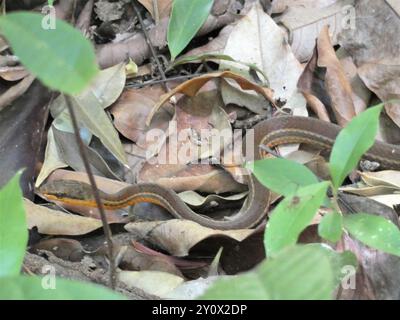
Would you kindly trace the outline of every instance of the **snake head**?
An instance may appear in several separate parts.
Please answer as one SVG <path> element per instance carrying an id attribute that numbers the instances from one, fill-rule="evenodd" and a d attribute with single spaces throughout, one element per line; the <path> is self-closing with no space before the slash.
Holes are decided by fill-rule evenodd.
<path id="1" fill-rule="evenodd" d="M 47 199 L 54 200 L 61 200 L 66 198 L 82 200 L 83 199 L 93 199 L 91 187 L 89 184 L 83 182 L 72 180 L 56 180 L 47 183 L 39 187 L 38 192 L 40 194 Z"/>

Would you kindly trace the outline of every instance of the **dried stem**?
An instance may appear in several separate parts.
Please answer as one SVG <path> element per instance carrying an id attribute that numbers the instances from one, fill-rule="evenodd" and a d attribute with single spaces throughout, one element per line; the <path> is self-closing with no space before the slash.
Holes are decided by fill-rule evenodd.
<path id="1" fill-rule="evenodd" d="M 161 77 L 164 81 L 162 84 L 166 92 L 170 91 L 166 82 L 166 76 L 162 66 L 158 57 L 155 49 L 149 36 L 145 26 L 140 12 L 137 6 L 133 0 L 132 4 L 140 23 L 147 43 L 150 49 L 152 55 L 154 59 Z"/>
<path id="2" fill-rule="evenodd" d="M 106 236 L 107 243 L 109 255 L 110 267 L 110 285 L 113 290 L 116 286 L 116 269 L 114 252 L 114 248 L 112 238 L 112 233 L 110 227 L 108 223 L 103 204 L 101 200 L 99 191 L 92 171 L 89 163 L 88 158 L 86 151 L 85 146 L 80 136 L 78 124 L 71 100 L 69 96 L 65 95 L 66 102 L 71 119 L 77 144 L 78 144 L 80 155 L 84 164 L 90 183 L 92 190 L 93 195 L 95 199 L 100 214 L 105 236 Z"/>

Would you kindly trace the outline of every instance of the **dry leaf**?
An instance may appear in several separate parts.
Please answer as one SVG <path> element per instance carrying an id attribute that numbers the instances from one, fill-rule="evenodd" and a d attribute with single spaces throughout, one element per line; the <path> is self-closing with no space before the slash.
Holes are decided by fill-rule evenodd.
<path id="1" fill-rule="evenodd" d="M 174 255 L 180 257 L 187 256 L 192 248 L 201 242 L 211 237 L 213 242 L 218 242 L 218 238 L 223 239 L 229 239 L 232 241 L 241 242 L 249 236 L 254 233 L 254 230 L 242 229 L 244 230 L 234 230 L 226 231 L 216 230 L 204 227 L 192 221 L 175 219 L 164 222 L 139 222 L 126 224 L 125 229 L 130 232 L 141 235 L 140 237 L 145 238 L 152 243 Z"/>
<path id="2" fill-rule="evenodd" d="M 398 6 L 391 6 L 388 1 L 382 1 L 365 0 L 357 2 L 355 6 L 356 22 L 355 28 L 342 31 L 339 38 L 340 45 L 351 55 L 358 69 L 358 73 L 368 88 L 372 91 L 384 102 L 394 99 L 400 99 L 400 42 L 399 38 L 400 30 L 400 15 Z M 396 102 L 388 102 L 385 106 L 387 113 L 398 126 L 400 126 L 400 103 Z"/>
<path id="3" fill-rule="evenodd" d="M 273 20 L 270 16 L 265 13 L 260 5 L 256 4 L 245 17 L 239 21 L 230 35 L 223 53 L 238 61 L 254 64 L 263 71 L 267 78 L 270 87 L 274 92 L 274 101 L 279 101 L 283 104 L 292 109 L 294 114 L 301 115 L 307 115 L 305 108 L 305 98 L 297 91 L 297 82 L 302 72 L 302 67 L 293 54 L 290 47 L 286 41 L 284 32 Z M 248 75 L 248 67 L 236 63 L 225 61 L 221 61 L 220 69 L 230 69 L 234 70 L 238 73 Z M 232 91 L 225 92 L 226 87 L 222 87 L 222 94 L 225 103 L 237 103 Z M 253 98 L 247 104 L 245 100 L 239 102 L 250 109 L 255 102 Z M 263 101 L 259 101 L 259 108 L 262 108 Z M 262 75 L 258 74 L 259 78 L 263 80 Z"/>
<path id="4" fill-rule="evenodd" d="M 146 123 L 149 126 L 155 114 L 159 109 L 162 106 L 167 102 L 170 98 L 178 93 L 184 94 L 190 97 L 194 97 L 201 88 L 209 81 L 213 79 L 220 78 L 226 78 L 235 80 L 239 84 L 242 89 L 247 90 L 251 90 L 255 91 L 266 99 L 274 105 L 273 98 L 273 93 L 271 89 L 263 87 L 251 82 L 245 78 L 237 74 L 227 71 L 222 72 L 210 73 L 187 81 L 172 90 L 167 94 L 163 96 L 160 102 L 154 107 L 152 111 L 147 118 Z"/>
<path id="5" fill-rule="evenodd" d="M 81 216 L 68 214 L 60 211 L 49 209 L 45 207 L 37 205 L 26 199 L 25 202 L 25 206 L 28 223 L 28 228 L 32 230 L 33 226 L 38 228 L 38 232 L 42 234 L 53 235 L 81 235 L 89 233 L 102 227 L 102 224 L 100 220 Z"/>

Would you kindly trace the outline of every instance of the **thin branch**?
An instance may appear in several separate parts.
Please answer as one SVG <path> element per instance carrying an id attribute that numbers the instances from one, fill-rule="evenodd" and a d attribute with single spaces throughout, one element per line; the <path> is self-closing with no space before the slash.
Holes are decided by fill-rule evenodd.
<path id="1" fill-rule="evenodd" d="M 166 76 L 162 66 L 158 57 L 155 49 L 149 36 L 144 23 L 140 12 L 137 6 L 133 0 L 132 4 L 137 16 L 140 23 L 147 43 L 149 47 L 158 69 L 162 79 L 164 82 L 162 83 L 164 88 L 166 92 L 170 91 L 166 82 Z"/>
<path id="2" fill-rule="evenodd" d="M 194 73 L 196 74 L 183 75 L 181 76 L 171 77 L 164 79 L 159 79 L 151 80 L 140 83 L 129 83 L 124 87 L 131 88 L 140 88 L 157 84 L 173 81 L 187 80 L 195 77 L 204 75 L 207 73 Z"/>
<path id="3" fill-rule="evenodd" d="M 107 242 L 109 256 L 110 266 L 110 285 L 113 290 L 116 286 L 116 269 L 114 252 L 114 248 L 112 238 L 112 233 L 110 227 L 108 223 L 103 204 L 101 200 L 99 191 L 92 171 L 89 163 L 88 158 L 86 151 L 85 146 L 80 136 L 79 129 L 74 109 L 71 100 L 69 96 L 65 95 L 66 102 L 71 119 L 77 144 L 78 144 L 80 155 L 84 164 L 90 183 L 92 190 L 93 195 L 95 199 L 100 214 L 103 227 Z"/>

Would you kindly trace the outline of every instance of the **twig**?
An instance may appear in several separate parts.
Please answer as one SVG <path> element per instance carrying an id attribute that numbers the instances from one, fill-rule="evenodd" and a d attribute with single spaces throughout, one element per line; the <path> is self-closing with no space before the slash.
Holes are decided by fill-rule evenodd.
<path id="1" fill-rule="evenodd" d="M 140 88 L 145 86 L 149 86 L 157 84 L 159 84 L 172 81 L 186 80 L 189 79 L 199 76 L 205 75 L 207 73 L 196 73 L 194 74 L 184 75 L 180 76 L 165 78 L 167 79 L 162 79 L 152 80 L 140 83 L 130 83 L 125 86 L 125 87 L 130 88 Z"/>
<path id="2" fill-rule="evenodd" d="M 166 82 L 166 76 L 163 69 L 158 57 L 155 49 L 149 36 L 145 26 L 140 12 L 138 8 L 134 2 L 136 0 L 132 0 L 132 5 L 135 11 L 142 28 L 146 41 L 149 47 L 158 69 L 162 79 L 165 81 L 162 83 L 164 88 L 166 92 L 170 91 Z"/>
<path id="3" fill-rule="evenodd" d="M 108 249 L 110 265 L 110 285 L 112 289 L 115 289 L 116 283 L 116 270 L 114 252 L 114 248 L 112 238 L 112 233 L 109 225 L 107 219 L 97 186 L 94 176 L 89 163 L 88 158 L 85 147 L 82 140 L 80 136 L 79 129 L 75 113 L 72 104 L 70 96 L 65 95 L 66 102 L 71 119 L 77 144 L 78 144 L 79 148 L 80 155 L 84 164 L 90 183 L 93 195 L 95 199 L 97 207 L 98 207 L 102 222 L 104 231 L 106 237 Z"/>
<path id="4" fill-rule="evenodd" d="M 159 13 L 158 0 L 152 0 L 153 6 L 154 18 L 156 25 L 158 24 L 160 19 L 159 17 Z"/>

